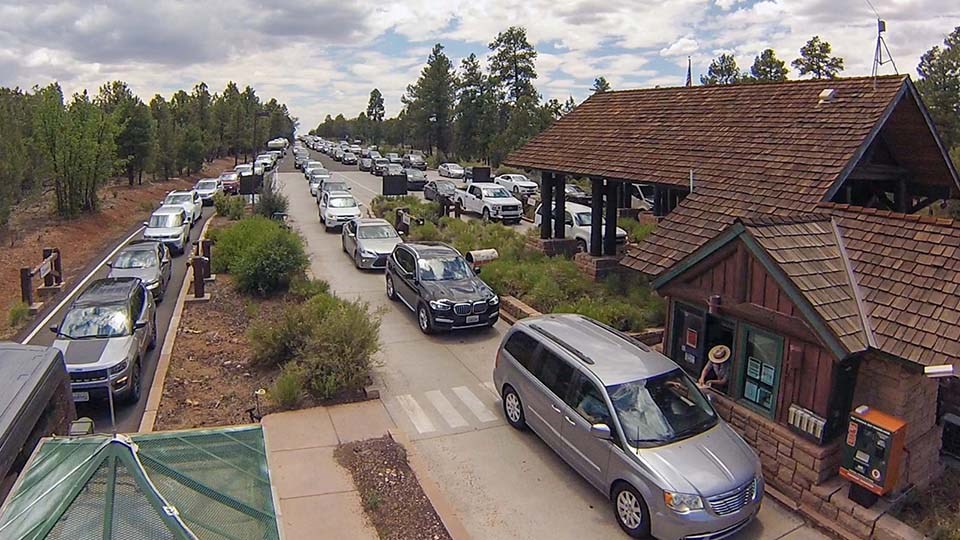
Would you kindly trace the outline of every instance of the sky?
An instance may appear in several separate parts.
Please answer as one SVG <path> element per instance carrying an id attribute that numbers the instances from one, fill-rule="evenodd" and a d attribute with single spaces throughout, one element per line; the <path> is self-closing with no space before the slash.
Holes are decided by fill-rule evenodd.
<path id="1" fill-rule="evenodd" d="M 876 12 L 888 23 L 885 38 L 899 71 L 915 77 L 919 55 L 944 39 L 960 22 L 960 0 L 870 0 L 817 0 L 273 0 L 266 2 L 247 0 L 116 0 L 112 1 L 0 0 L 0 86 L 28 88 L 57 80 L 68 94 L 85 88 L 93 92 L 106 80 L 124 80 L 145 100 L 205 81 L 212 91 L 219 91 L 231 80 L 254 87 L 262 98 L 274 97 L 287 104 L 303 132 L 316 126 L 327 114 L 352 117 L 366 108 L 370 90 L 376 87 L 384 94 L 387 117 L 397 115 L 406 86 L 415 81 L 434 43 L 442 43 L 455 65 L 472 52 L 486 61 L 489 43 L 510 24 L 524 26 L 538 53 L 536 86 L 544 98 L 585 100 L 595 77 L 604 75 L 615 89 L 683 85 L 689 55 L 695 83 L 717 54 L 733 53 L 740 67 L 748 69 L 759 52 L 769 47 L 789 63 L 812 35 L 820 35 L 845 62 L 844 76 L 870 75 L 876 40 Z M 880 73 L 894 73 L 892 65 L 886 64 Z"/>

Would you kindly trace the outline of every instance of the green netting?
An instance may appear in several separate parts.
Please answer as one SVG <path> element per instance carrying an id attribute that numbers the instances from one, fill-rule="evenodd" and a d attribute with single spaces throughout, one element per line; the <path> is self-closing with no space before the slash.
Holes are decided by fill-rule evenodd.
<path id="1" fill-rule="evenodd" d="M 158 540 L 193 538 L 221 540 L 275 540 L 278 535 L 266 461 L 262 432 L 258 426 L 201 430 L 134 435 L 129 438 L 92 437 L 47 440 L 37 450 L 32 461 L 0 513 L 0 538 L 98 540 L 104 538 Z"/>

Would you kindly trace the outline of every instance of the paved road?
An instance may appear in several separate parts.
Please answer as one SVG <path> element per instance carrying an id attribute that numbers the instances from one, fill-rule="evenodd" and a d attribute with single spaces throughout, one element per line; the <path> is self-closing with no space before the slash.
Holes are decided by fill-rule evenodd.
<path id="1" fill-rule="evenodd" d="M 146 404 L 148 392 L 153 381 L 159 354 L 163 344 L 176 299 L 186 274 L 188 255 L 173 257 L 172 275 L 164 301 L 157 305 L 158 345 L 144 357 L 142 376 L 142 397 L 138 403 L 127 406 L 116 404 L 116 431 L 121 432 L 137 432 Z M 47 312 L 26 334 L 25 344 L 51 346 L 56 337 L 47 329 L 61 322 L 72 299 L 92 281 L 106 276 L 109 270 L 104 263 L 110 261 L 115 250 L 133 240 L 142 238 L 142 227 L 138 227 L 128 232 L 124 238 L 108 248 L 84 274 L 68 284 L 68 288 L 62 300 L 57 300 L 53 309 Z M 93 418 L 97 432 L 111 432 L 111 422 L 108 403 L 104 402 L 77 403 L 77 415 Z M 205 221 L 214 212 L 210 206 L 203 210 L 203 216 L 191 231 L 191 240 L 197 239 Z"/>
<path id="2" fill-rule="evenodd" d="M 383 386 L 382 401 L 396 424 L 407 433 L 427 463 L 432 476 L 444 490 L 465 526 L 477 540 L 626 538 L 615 523 L 609 503 L 530 432 L 519 433 L 505 423 L 492 381 L 494 354 L 507 326 L 503 321 L 488 330 L 429 336 L 419 333 L 413 314 L 402 305 L 385 299 L 383 273 L 357 271 L 342 250 L 339 234 L 323 232 L 305 180 L 300 172 L 280 172 L 279 180 L 290 201 L 290 220 L 306 239 L 313 274 L 328 281 L 339 296 L 362 300 L 383 311 L 381 338 L 383 348 L 376 374 Z M 801 540 L 824 538 L 770 499 L 766 499 L 758 520 L 739 537 L 756 540 L 790 539 Z M 352 185 L 355 196 L 368 202 L 377 192 L 379 178 L 331 164 L 329 168 Z M 288 159 L 281 170 L 293 171 Z"/>

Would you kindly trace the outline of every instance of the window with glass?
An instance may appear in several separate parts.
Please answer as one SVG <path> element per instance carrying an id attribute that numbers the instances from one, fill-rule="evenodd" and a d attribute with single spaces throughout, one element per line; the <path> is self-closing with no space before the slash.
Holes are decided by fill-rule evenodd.
<path id="1" fill-rule="evenodd" d="M 505 349 L 514 359 L 528 370 L 534 372 L 534 359 L 539 343 L 533 338 L 524 332 L 520 331 L 515 331 L 508 339 L 504 347 Z"/>
<path id="2" fill-rule="evenodd" d="M 541 353 L 541 365 L 534 375 L 550 390 L 558 397 L 562 399 L 566 396 L 569 387 L 574 373 L 574 369 L 571 365 L 554 353 L 544 348 Z"/>
<path id="3" fill-rule="evenodd" d="M 776 411 L 777 396 L 781 371 L 781 364 L 783 348 L 783 341 L 780 337 L 760 331 L 752 327 L 744 326 L 740 354 L 740 366 L 742 370 L 742 383 L 740 387 L 740 396 L 743 401 L 772 417 Z"/>
<path id="4" fill-rule="evenodd" d="M 573 382 L 572 389 L 567 400 L 567 404 L 589 423 L 594 424 L 603 423 L 612 428 L 609 410 L 599 389 L 587 376 L 582 373 L 578 372 Z"/>

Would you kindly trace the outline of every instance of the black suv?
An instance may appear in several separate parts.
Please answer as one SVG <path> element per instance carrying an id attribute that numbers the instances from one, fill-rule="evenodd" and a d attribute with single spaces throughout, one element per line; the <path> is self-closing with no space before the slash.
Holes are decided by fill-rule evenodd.
<path id="1" fill-rule="evenodd" d="M 443 243 L 425 242 L 397 244 L 386 263 L 386 295 L 392 300 L 400 300 L 417 314 L 418 325 L 422 332 L 429 334 L 435 331 L 494 326 L 499 316 L 499 299 L 489 286 L 482 281 L 460 253 L 455 249 Z"/>

